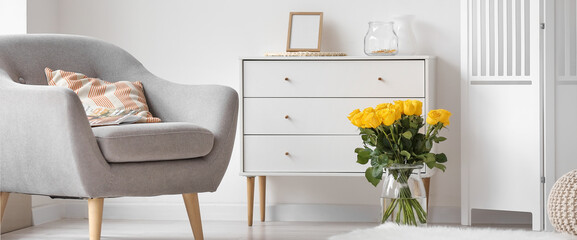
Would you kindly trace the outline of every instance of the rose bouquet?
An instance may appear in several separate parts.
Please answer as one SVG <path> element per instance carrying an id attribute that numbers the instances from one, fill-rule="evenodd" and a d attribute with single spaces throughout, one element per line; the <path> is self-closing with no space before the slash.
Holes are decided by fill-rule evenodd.
<path id="1" fill-rule="evenodd" d="M 427 114 L 426 125 L 422 115 L 422 102 L 417 100 L 400 100 L 393 103 L 384 103 L 374 107 L 369 107 L 362 110 L 357 109 L 350 113 L 348 117 L 352 124 L 358 127 L 363 143 L 363 147 L 354 149 L 357 154 L 357 162 L 361 164 L 371 163 L 365 172 L 365 176 L 368 181 L 375 186 L 382 180 L 384 169 L 390 175 L 401 185 L 398 198 L 391 201 L 383 212 L 382 222 L 386 221 L 394 212 L 401 212 L 393 220 L 398 223 L 417 225 L 417 218 L 420 223 L 426 223 L 427 214 L 419 202 L 411 196 L 411 192 L 407 183 L 414 168 L 403 166 L 420 166 L 424 164 L 431 168 L 437 168 L 444 171 L 447 158 L 444 153 L 431 153 L 432 146 L 447 139 L 438 135 L 439 131 L 450 124 L 449 120 L 451 113 L 443 109 L 432 110 Z M 426 126 L 425 131 L 420 130 Z"/>

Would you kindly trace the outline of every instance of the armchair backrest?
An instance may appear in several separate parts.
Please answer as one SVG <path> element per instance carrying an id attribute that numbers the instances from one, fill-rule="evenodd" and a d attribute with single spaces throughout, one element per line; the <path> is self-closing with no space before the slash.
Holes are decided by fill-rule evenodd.
<path id="1" fill-rule="evenodd" d="M 24 35 L 0 35 L 0 69 L 7 73 L 12 81 L 24 84 L 41 85 L 46 85 L 46 80 L 44 68 L 48 67 L 54 70 L 59 69 L 86 74 L 90 77 L 95 77 L 114 82 L 122 80 L 123 76 L 144 69 L 141 63 L 128 53 L 115 45 L 92 38 L 80 36 L 51 34 L 28 34 Z M 0 85 L 7 79 L 0 77 Z"/>

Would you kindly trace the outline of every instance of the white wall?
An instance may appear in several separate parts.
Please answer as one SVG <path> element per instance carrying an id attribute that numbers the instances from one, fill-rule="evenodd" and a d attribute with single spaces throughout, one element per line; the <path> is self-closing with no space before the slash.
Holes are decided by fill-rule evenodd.
<path id="1" fill-rule="evenodd" d="M 411 14 L 416 16 L 414 28 L 420 49 L 418 53 L 437 56 L 437 105 L 453 112 L 450 128 L 443 133 L 449 140 L 438 146 L 439 151 L 445 152 L 449 158 L 447 172 L 435 175 L 432 180 L 430 203 L 437 213 L 447 211 L 456 215 L 449 216 L 431 216 L 438 221 L 458 222 L 460 199 L 460 145 L 459 26 L 459 0 L 369 0 L 357 1 L 335 0 L 280 0 L 276 1 L 258 0 L 235 1 L 231 0 L 198 1 L 180 0 L 165 1 L 159 0 L 102 0 L 98 1 L 82 0 L 29 0 L 29 11 L 39 14 L 29 14 L 28 25 L 30 33 L 53 32 L 77 34 L 93 36 L 116 44 L 130 52 L 155 74 L 172 81 L 193 84 L 222 84 L 238 89 L 240 81 L 239 56 L 262 56 L 266 52 L 282 52 L 286 45 L 289 11 L 324 11 L 323 51 L 341 51 L 353 56 L 363 56 L 363 38 L 370 20 L 386 20 L 394 15 Z M 293 204 L 320 205 L 378 206 L 379 188 L 374 188 L 361 177 L 269 177 L 267 201 L 271 205 Z M 239 176 L 239 149 L 235 148 L 228 171 L 217 193 L 200 194 L 201 206 L 235 206 L 231 218 L 246 219 L 245 212 L 237 210 L 244 208 L 246 201 L 246 188 L 245 179 Z M 180 204 L 181 200 L 177 195 L 152 198 L 109 199 L 109 203 L 129 203 Z"/>
<path id="2" fill-rule="evenodd" d="M 57 33 L 59 28 L 59 23 L 58 23 L 61 12 L 58 7 L 58 0 L 28 0 L 27 15 L 29 20 L 27 25 L 28 33 L 37 33 L 41 32 L 48 33 Z"/>
<path id="3" fill-rule="evenodd" d="M 21 34 L 26 33 L 26 27 L 27 21 L 26 14 L 27 4 L 25 1 L 17 0 L 2 0 L 0 3 L 0 34 Z"/>
<path id="4" fill-rule="evenodd" d="M 31 196 L 19 194 L 11 194 L 7 205 L 3 223 L 1 225 L 1 233 L 12 231 L 30 226 L 32 225 Z M 2 0 L 0 3 L 0 35 L 5 34 L 22 34 L 26 33 L 27 16 L 26 14 L 27 4 L 25 1 L 15 0 Z"/>

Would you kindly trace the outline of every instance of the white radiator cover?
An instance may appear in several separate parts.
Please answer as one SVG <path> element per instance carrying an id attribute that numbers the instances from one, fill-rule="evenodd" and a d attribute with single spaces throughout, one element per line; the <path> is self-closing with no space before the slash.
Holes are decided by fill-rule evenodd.
<path id="1" fill-rule="evenodd" d="M 462 172 L 462 224 L 471 225 L 471 209 L 481 209 L 528 212 L 532 214 L 534 231 L 543 229 L 543 198 L 544 186 L 541 182 L 543 157 L 543 118 L 541 64 L 541 30 L 539 25 L 541 21 L 541 9 L 539 0 L 469 0 L 463 3 L 462 32 Z"/>
<path id="2" fill-rule="evenodd" d="M 577 5 L 575 0 L 468 0 L 462 3 L 461 73 L 462 107 L 462 194 L 461 223 L 467 225 L 471 224 L 471 209 L 481 209 L 525 212 L 532 213 L 533 230 L 551 229 L 546 214 L 546 202 L 549 191 L 558 177 L 577 167 L 577 162 L 573 158 L 573 136 L 577 135 L 577 106 L 577 17 Z"/>

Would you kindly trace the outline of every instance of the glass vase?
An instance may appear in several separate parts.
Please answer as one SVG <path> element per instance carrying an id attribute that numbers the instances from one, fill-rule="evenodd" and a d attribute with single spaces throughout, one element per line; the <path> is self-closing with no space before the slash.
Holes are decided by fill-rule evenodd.
<path id="1" fill-rule="evenodd" d="M 365 36 L 364 43 L 364 51 L 366 55 L 373 56 L 389 56 L 396 55 L 398 51 L 398 38 L 393 28 L 393 22 L 369 22 L 369 28 Z"/>
<path id="2" fill-rule="evenodd" d="M 383 191 L 381 196 L 382 212 L 381 223 L 390 222 L 394 222 L 398 224 L 419 226 L 427 224 L 427 201 L 425 189 L 423 182 L 420 176 L 420 172 L 423 166 L 421 165 L 397 165 L 385 169 L 383 176 Z"/>

